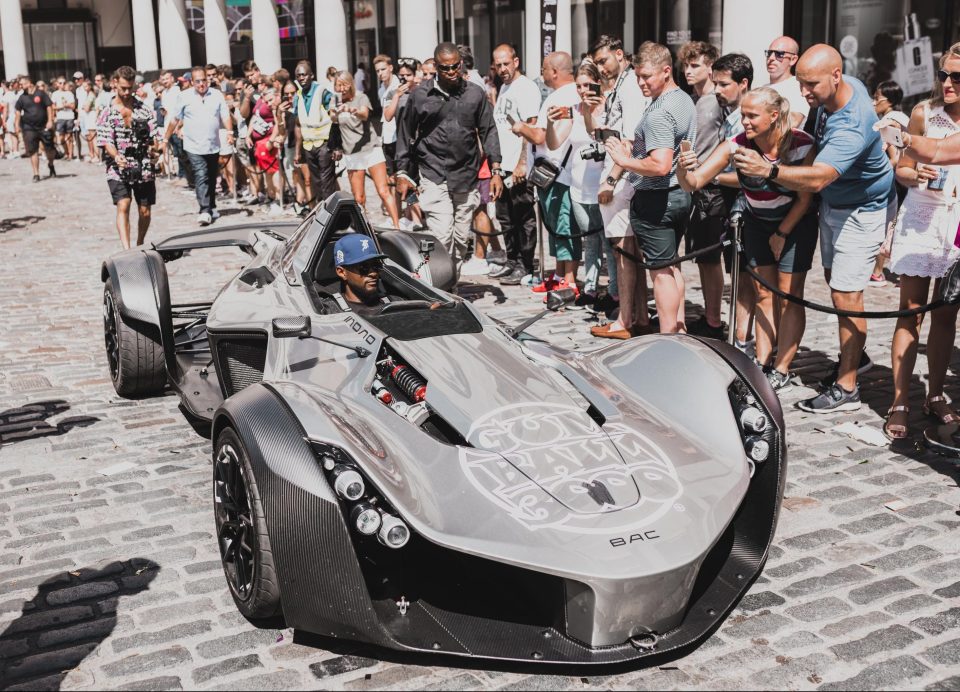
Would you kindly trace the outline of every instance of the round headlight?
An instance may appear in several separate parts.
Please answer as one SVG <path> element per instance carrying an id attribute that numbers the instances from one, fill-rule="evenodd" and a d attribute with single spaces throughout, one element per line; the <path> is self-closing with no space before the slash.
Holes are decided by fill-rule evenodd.
<path id="1" fill-rule="evenodd" d="M 378 535 L 378 539 L 384 545 L 396 549 L 403 547 L 409 541 L 410 535 L 410 531 L 403 521 L 396 517 L 385 513 L 382 518 L 382 523 Z"/>
<path id="2" fill-rule="evenodd" d="M 745 446 L 746 452 L 751 459 L 756 462 L 763 462 L 768 458 L 770 449 L 769 444 L 761 438 L 753 436 L 747 439 Z"/>
<path id="3" fill-rule="evenodd" d="M 381 526 L 381 516 L 378 510 L 368 503 L 361 503 L 354 507 L 351 513 L 351 521 L 358 532 L 365 536 L 369 536 L 377 533 Z"/>
<path id="4" fill-rule="evenodd" d="M 742 410 L 740 416 L 740 420 L 742 427 L 746 430 L 750 430 L 756 432 L 762 432 L 766 429 L 768 422 L 766 416 L 757 408 L 750 406 Z"/>
<path id="5" fill-rule="evenodd" d="M 365 486 L 362 476 L 355 470 L 343 465 L 339 465 L 333 469 L 332 474 L 334 477 L 334 490 L 341 498 L 352 502 L 361 499 L 365 492 Z"/>

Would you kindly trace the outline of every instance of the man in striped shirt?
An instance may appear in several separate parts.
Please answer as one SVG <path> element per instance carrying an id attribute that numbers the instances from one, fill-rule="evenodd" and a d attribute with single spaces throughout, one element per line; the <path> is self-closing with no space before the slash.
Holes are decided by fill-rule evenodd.
<path id="1" fill-rule="evenodd" d="M 658 263 L 676 259 L 678 246 L 689 220 L 691 201 L 689 194 L 680 189 L 676 174 L 676 163 L 682 140 L 693 142 L 696 136 L 696 116 L 694 102 L 674 81 L 672 56 L 667 46 L 645 41 L 638 50 L 634 62 L 638 82 L 645 95 L 653 99 L 637 126 L 632 150 L 629 154 L 623 143 L 611 138 L 606 141 L 607 151 L 615 163 L 631 174 L 630 182 L 636 190 L 631 203 L 631 226 L 647 263 Z M 679 267 L 675 265 L 650 270 L 662 334 L 684 331 L 684 282 Z"/>

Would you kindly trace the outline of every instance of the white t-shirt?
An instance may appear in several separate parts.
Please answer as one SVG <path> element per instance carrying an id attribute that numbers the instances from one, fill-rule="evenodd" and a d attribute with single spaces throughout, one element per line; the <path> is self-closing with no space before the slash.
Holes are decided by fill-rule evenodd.
<path id="1" fill-rule="evenodd" d="M 547 111 L 554 106 L 575 106 L 581 102 L 575 82 L 570 83 L 560 87 L 552 92 L 543 103 L 536 122 L 536 127 L 545 130 L 548 122 Z M 571 186 L 571 169 L 573 156 L 577 156 L 576 152 L 571 152 L 569 158 L 567 154 L 570 144 L 566 142 L 556 150 L 549 150 L 546 146 L 538 147 L 535 152 L 528 152 L 528 161 L 533 161 L 533 156 L 540 157 L 545 157 L 552 161 L 559 167 L 566 157 L 568 161 L 558 176 L 556 182 L 564 185 Z"/>
<path id="2" fill-rule="evenodd" d="M 364 69 L 358 69 L 354 74 L 355 89 L 357 93 L 362 93 L 366 91 L 366 74 Z"/>
<path id="3" fill-rule="evenodd" d="M 581 149 L 595 141 L 593 137 L 587 132 L 580 105 L 573 109 L 574 120 L 570 135 L 565 146 L 573 146 L 569 164 L 571 173 L 571 181 L 570 194 L 573 201 L 583 204 L 598 204 L 598 193 L 605 162 L 590 160 L 585 160 L 578 154 Z"/>
<path id="4" fill-rule="evenodd" d="M 2 100 L 6 107 L 5 113 L 6 115 L 8 128 L 12 129 L 15 122 L 15 116 L 16 114 L 15 105 L 22 91 L 8 89 L 3 95 Z"/>
<path id="5" fill-rule="evenodd" d="M 503 171 L 509 173 L 515 169 L 519 161 L 524 141 L 522 137 L 512 133 L 508 115 L 515 122 L 522 122 L 538 116 L 540 109 L 540 91 L 532 80 L 523 75 L 518 74 L 510 84 L 503 84 L 494 109 L 494 118 L 497 128 L 502 160 L 501 166 Z"/>
<path id="6" fill-rule="evenodd" d="M 396 75 L 392 75 L 389 84 L 385 85 L 381 82 L 378 83 L 378 94 L 381 106 L 385 110 L 386 106 L 389 104 L 400 85 L 399 79 Z M 396 142 L 396 138 L 397 120 L 395 116 L 393 120 L 387 121 L 382 114 L 381 119 L 382 124 L 381 139 L 383 144 L 390 144 Z"/>
<path id="7" fill-rule="evenodd" d="M 63 89 L 53 92 L 51 99 L 56 111 L 56 119 L 60 121 L 71 121 L 75 119 L 76 114 L 75 110 L 64 107 L 70 105 L 76 106 L 76 99 L 70 91 Z"/>
<path id="8" fill-rule="evenodd" d="M 795 76 L 791 77 L 776 84 L 767 84 L 789 102 L 790 108 L 792 113 L 800 113 L 805 121 L 808 116 L 810 108 L 809 104 L 803 96 L 801 92 L 799 83 Z"/>
<path id="9" fill-rule="evenodd" d="M 166 112 L 166 116 L 168 120 L 178 111 L 178 101 L 181 90 L 179 86 L 174 85 L 164 90 L 161 95 L 161 106 Z"/>
<path id="10" fill-rule="evenodd" d="M 633 141 L 636 129 L 652 99 L 643 94 L 636 77 L 636 73 L 631 67 L 622 72 L 614 89 L 606 95 L 606 101 L 600 121 L 603 127 L 618 130 L 621 139 Z M 603 172 L 603 177 L 607 177 L 614 166 L 612 159 L 608 156 L 604 159 Z"/>

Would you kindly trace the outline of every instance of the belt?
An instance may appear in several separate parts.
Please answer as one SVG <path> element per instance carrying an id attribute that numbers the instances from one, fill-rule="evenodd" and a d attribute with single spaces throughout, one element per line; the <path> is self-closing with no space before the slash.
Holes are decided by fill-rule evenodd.
<path id="1" fill-rule="evenodd" d="M 675 191 L 681 189 L 679 185 L 670 186 L 670 187 L 666 189 L 642 190 L 637 190 L 637 192 L 642 193 L 655 193 L 670 192 Z"/>

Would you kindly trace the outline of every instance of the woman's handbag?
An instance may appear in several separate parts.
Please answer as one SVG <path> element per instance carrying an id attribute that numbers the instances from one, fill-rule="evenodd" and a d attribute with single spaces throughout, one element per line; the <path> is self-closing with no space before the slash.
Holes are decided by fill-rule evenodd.
<path id="1" fill-rule="evenodd" d="M 946 304 L 956 304 L 960 303 L 960 259 L 950 267 L 945 275 L 940 280 L 940 297 Z"/>
<path id="2" fill-rule="evenodd" d="M 545 157 L 537 157 L 531 170 L 527 176 L 527 180 L 536 187 L 541 190 L 545 190 L 551 186 L 556 180 L 566 165 L 572 152 L 572 146 L 571 144 L 559 167 L 557 164 Z"/>

